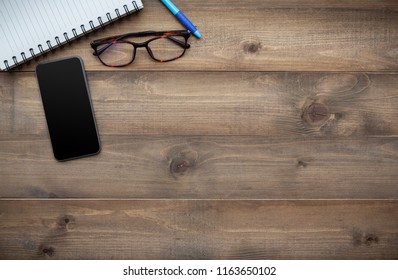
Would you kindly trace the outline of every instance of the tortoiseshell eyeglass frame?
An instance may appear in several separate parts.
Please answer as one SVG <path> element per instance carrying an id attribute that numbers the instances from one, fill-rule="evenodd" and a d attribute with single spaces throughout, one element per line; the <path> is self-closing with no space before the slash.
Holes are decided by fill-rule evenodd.
<path id="1" fill-rule="evenodd" d="M 173 31 L 146 31 L 142 32 L 130 33 L 103 38 L 92 41 L 90 44 L 94 51 L 93 55 L 98 57 L 102 64 L 109 67 L 122 67 L 126 66 L 130 64 L 134 61 L 136 54 L 137 48 L 145 48 L 152 59 L 159 62 L 167 62 L 175 60 L 181 58 L 185 53 L 186 49 L 190 48 L 190 44 L 187 43 L 189 37 L 191 36 L 191 32 L 188 30 L 175 30 Z M 100 55 L 111 46 L 116 43 L 121 43 L 121 42 L 130 44 L 134 46 L 133 55 L 131 61 L 127 63 L 119 65 L 110 65 L 101 60 Z M 174 43 L 182 47 L 183 51 L 181 55 L 172 59 L 162 60 L 155 58 L 149 46 L 149 43 L 160 38 L 166 38 L 170 40 Z M 125 40 L 129 38 L 140 37 L 150 36 L 154 37 L 144 42 L 137 43 Z M 172 36 L 178 36 L 182 37 L 186 40 L 184 41 L 177 39 Z M 105 44 L 107 44 L 99 49 L 98 47 Z"/>

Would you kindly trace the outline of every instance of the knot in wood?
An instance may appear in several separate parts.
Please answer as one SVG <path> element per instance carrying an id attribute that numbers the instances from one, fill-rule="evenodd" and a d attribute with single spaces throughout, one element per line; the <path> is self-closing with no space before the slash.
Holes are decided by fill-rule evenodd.
<path id="1" fill-rule="evenodd" d="M 328 109 L 324 104 L 316 102 L 314 102 L 306 108 L 302 116 L 302 119 L 306 122 L 310 124 L 318 124 L 322 122 L 325 122 L 330 116 L 329 110 Z"/>
<path id="2" fill-rule="evenodd" d="M 65 215 L 60 217 L 57 224 L 58 224 L 58 230 L 61 231 L 67 231 L 73 229 L 75 224 L 75 218 L 71 215 Z"/>
<path id="3" fill-rule="evenodd" d="M 307 167 L 308 163 L 302 160 L 298 160 L 297 165 L 299 167 L 303 167 L 303 168 Z"/>
<path id="4" fill-rule="evenodd" d="M 190 164 L 185 160 L 173 160 L 170 167 L 172 172 L 175 173 L 182 173 L 186 171 L 190 166 Z"/>
<path id="5" fill-rule="evenodd" d="M 379 240 L 377 236 L 372 234 L 369 234 L 365 236 L 364 241 L 365 245 L 369 246 L 373 244 L 377 244 Z"/>
<path id="6" fill-rule="evenodd" d="M 355 246 L 362 246 L 360 245 L 370 246 L 375 245 L 379 243 L 379 238 L 376 234 L 370 233 L 362 232 L 359 230 L 355 229 L 353 233 L 353 241 Z"/>
<path id="7" fill-rule="evenodd" d="M 39 247 L 39 251 L 40 255 L 45 255 L 49 257 L 53 257 L 55 253 L 55 249 L 53 247 L 49 246 L 43 246 L 43 245 Z"/>
<path id="8" fill-rule="evenodd" d="M 261 43 L 259 42 L 248 42 L 243 45 L 243 49 L 244 53 L 249 54 L 253 54 L 257 52 L 261 49 Z"/>
<path id="9" fill-rule="evenodd" d="M 189 169 L 193 168 L 196 164 L 197 159 L 198 155 L 196 151 L 192 150 L 182 150 L 184 151 L 177 152 L 174 154 L 170 163 L 170 173 L 175 177 L 184 175 Z"/>

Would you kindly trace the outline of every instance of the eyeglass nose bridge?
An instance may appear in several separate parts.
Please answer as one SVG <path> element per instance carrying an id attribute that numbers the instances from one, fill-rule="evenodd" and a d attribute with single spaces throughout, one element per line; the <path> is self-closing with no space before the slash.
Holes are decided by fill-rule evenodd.
<path id="1" fill-rule="evenodd" d="M 148 42 L 147 44 L 147 42 L 143 42 L 139 43 L 133 42 L 135 43 L 132 43 L 135 48 L 140 48 L 147 47 Z"/>
<path id="2" fill-rule="evenodd" d="M 157 60 L 153 55 L 152 51 L 149 46 L 148 42 L 139 42 L 141 43 L 134 42 L 130 42 L 134 47 L 134 51 L 133 60 L 135 60 L 136 54 L 137 49 L 140 48 L 145 48 L 152 59 Z"/>

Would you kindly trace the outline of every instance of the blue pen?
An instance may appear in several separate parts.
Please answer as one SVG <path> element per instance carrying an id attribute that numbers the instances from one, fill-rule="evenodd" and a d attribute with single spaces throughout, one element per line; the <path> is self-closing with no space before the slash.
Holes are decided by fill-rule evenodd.
<path id="1" fill-rule="evenodd" d="M 201 34 L 199 32 L 189 19 L 169 0 L 161 0 L 161 1 L 185 27 L 193 33 L 197 38 L 201 38 Z"/>

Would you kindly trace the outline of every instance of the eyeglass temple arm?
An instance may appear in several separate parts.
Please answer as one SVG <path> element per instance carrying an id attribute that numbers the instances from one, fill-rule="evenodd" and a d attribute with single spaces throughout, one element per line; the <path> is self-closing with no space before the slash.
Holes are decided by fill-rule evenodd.
<path id="1" fill-rule="evenodd" d="M 98 56 L 100 55 L 111 46 L 112 46 L 113 42 L 109 42 L 111 43 L 108 43 L 103 47 L 101 49 L 97 50 L 94 51 L 93 55 Z"/>
<path id="2" fill-rule="evenodd" d="M 182 36 L 192 33 L 188 30 L 173 30 L 175 31 L 161 32 L 151 31 L 137 32 L 114 36 L 98 39 L 91 42 L 91 44 L 93 47 L 103 42 L 106 42 L 116 40 L 116 41 L 122 39 L 129 37 L 134 37 L 149 36 L 153 36 L 172 35 L 184 35 Z"/>
<path id="3" fill-rule="evenodd" d="M 174 43 L 181 46 L 182 47 L 187 49 L 190 48 L 190 44 L 187 43 L 182 41 L 175 38 L 171 35 L 166 37 Z"/>
<path id="4" fill-rule="evenodd" d="M 95 40 L 91 43 L 96 44 L 97 44 L 104 41 L 117 40 L 119 40 L 128 37 L 134 37 L 149 36 L 153 36 L 172 35 L 184 35 L 192 33 L 188 30 L 174 30 L 172 31 L 166 31 L 168 32 L 160 31 L 161 32 L 153 31 L 135 32 L 126 34 L 109 37 L 99 39 Z"/>

